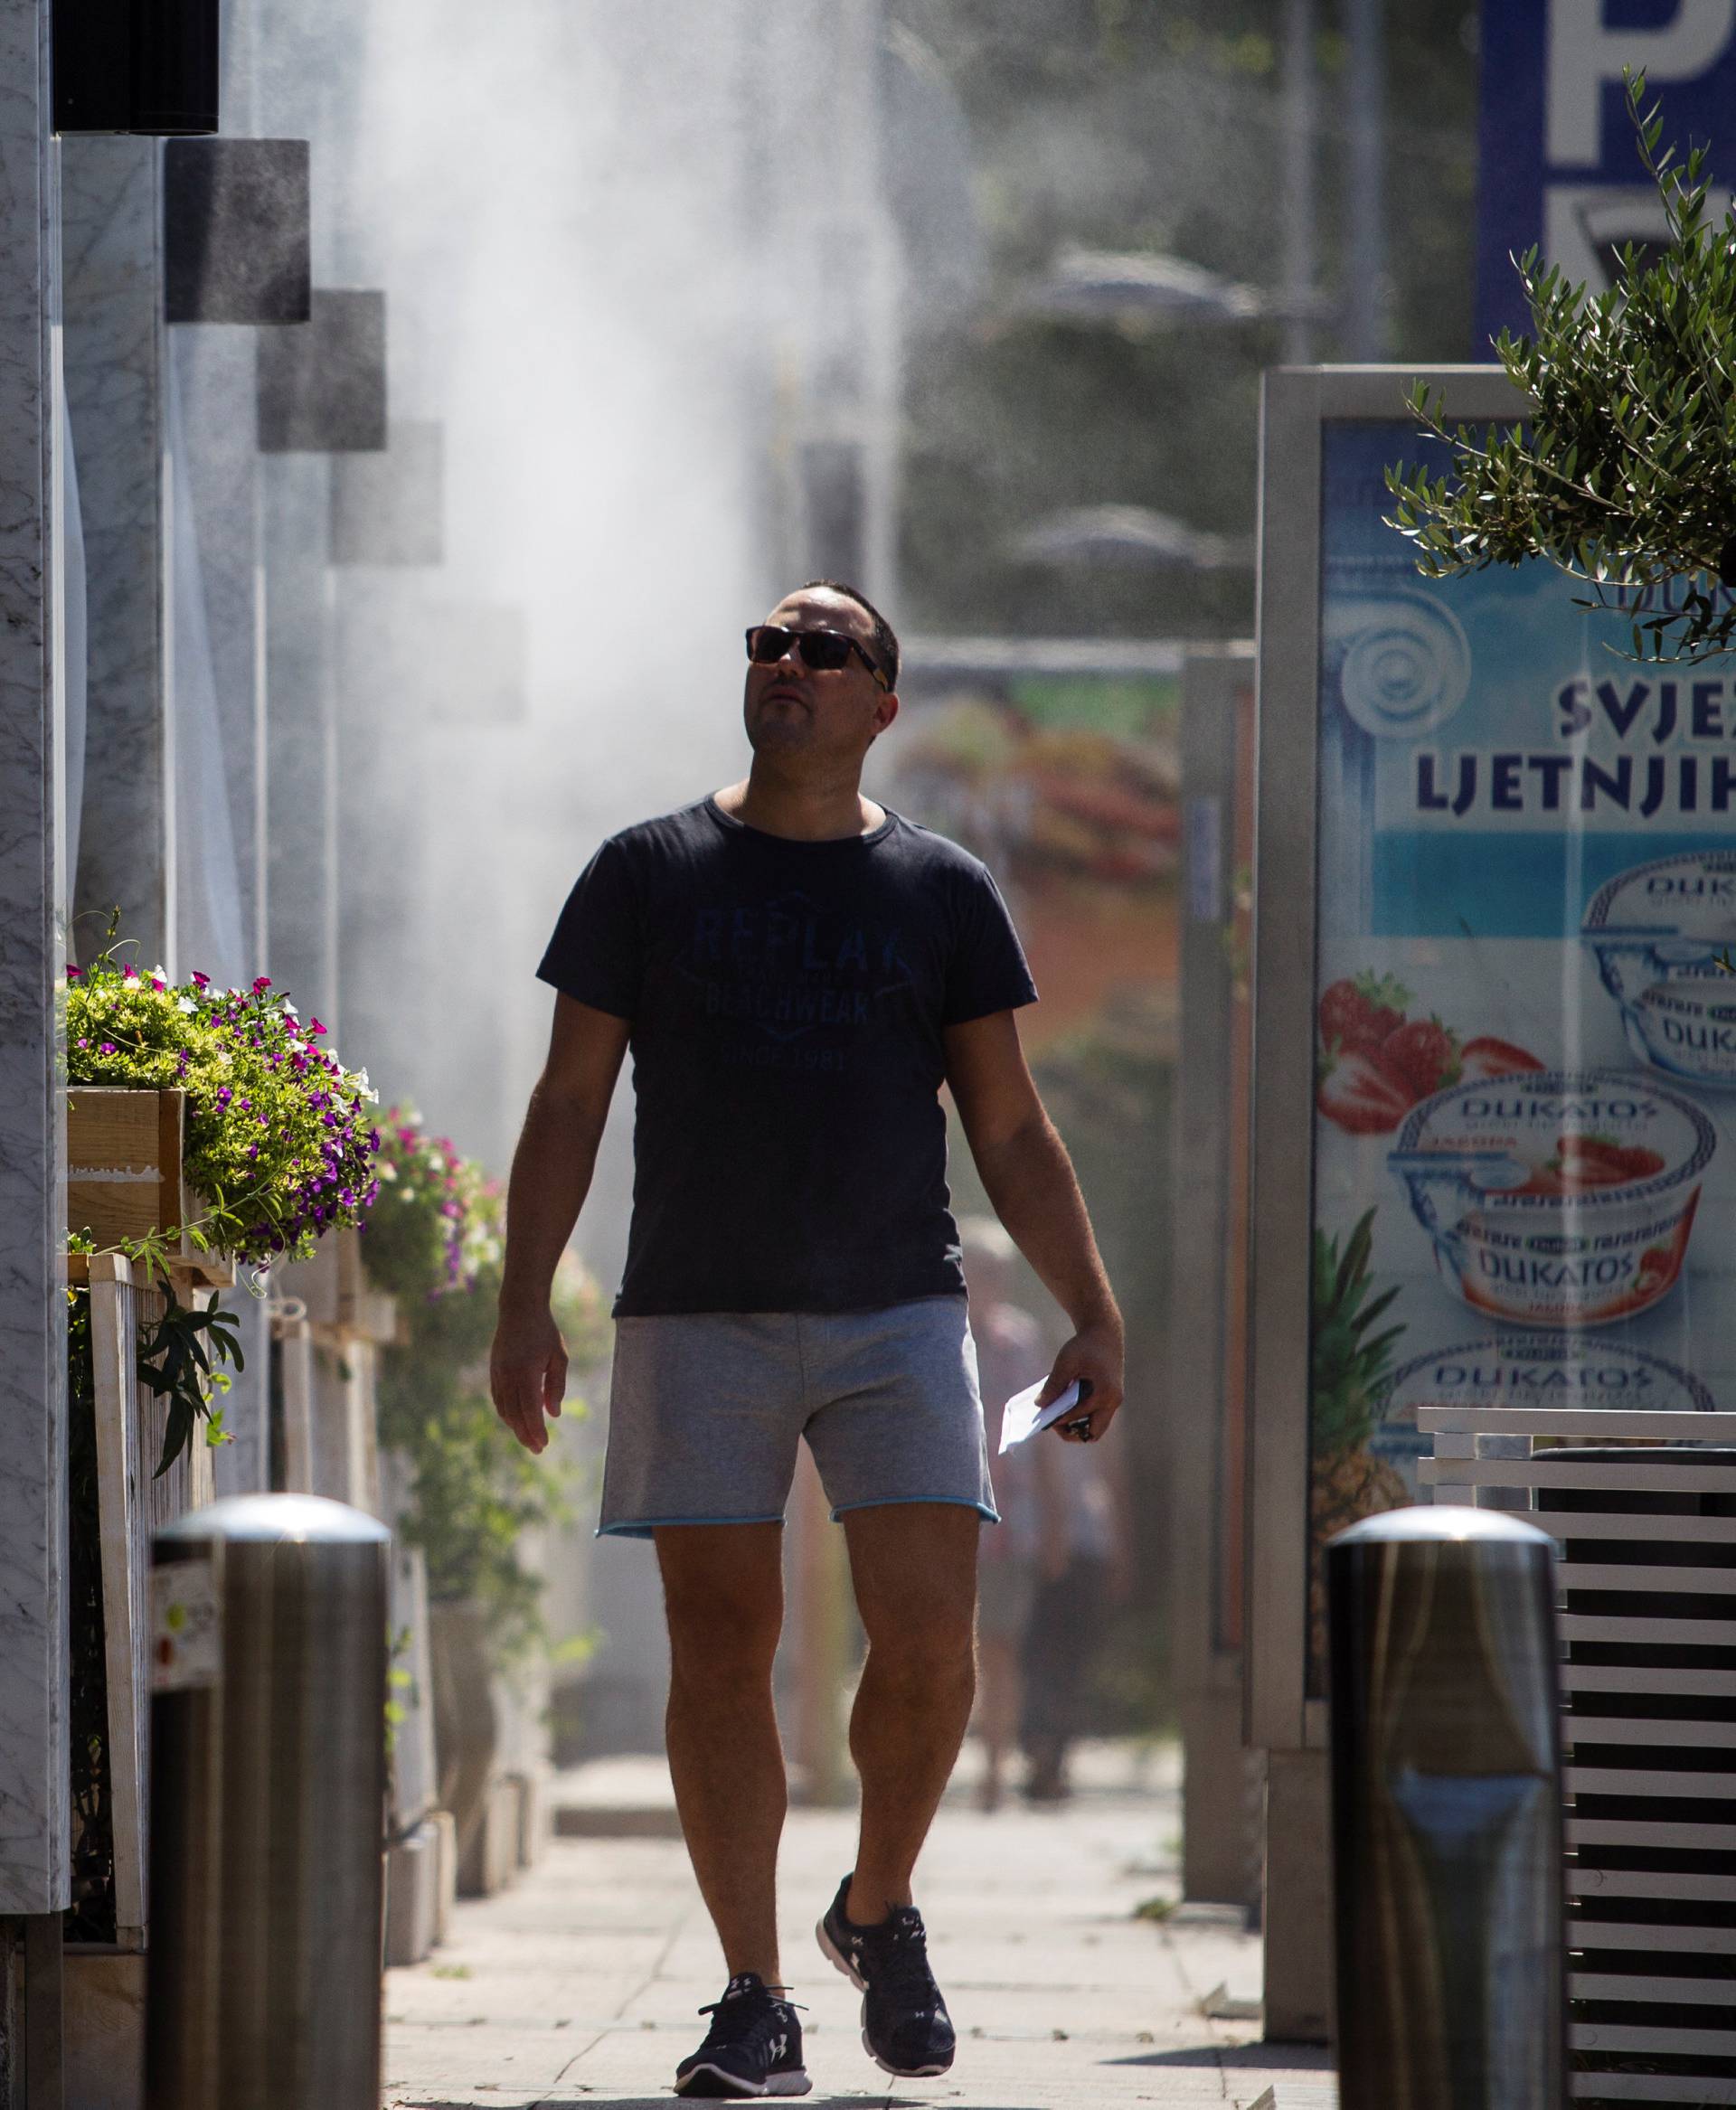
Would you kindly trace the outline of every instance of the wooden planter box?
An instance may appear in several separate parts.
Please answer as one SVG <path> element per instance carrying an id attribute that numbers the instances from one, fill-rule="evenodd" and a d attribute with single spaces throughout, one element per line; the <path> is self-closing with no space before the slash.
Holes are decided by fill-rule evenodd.
<path id="1" fill-rule="evenodd" d="M 197 1197 L 186 1188 L 184 1168 L 184 1092 L 79 1086 L 67 1093 L 67 1210 L 69 1229 L 91 1232 L 99 1249 L 158 1230 L 179 1229 L 203 1213 Z M 184 1229 L 171 1258 L 171 1273 L 212 1286 L 231 1286 L 236 1280 L 233 1260 L 219 1254 L 200 1252 Z"/>

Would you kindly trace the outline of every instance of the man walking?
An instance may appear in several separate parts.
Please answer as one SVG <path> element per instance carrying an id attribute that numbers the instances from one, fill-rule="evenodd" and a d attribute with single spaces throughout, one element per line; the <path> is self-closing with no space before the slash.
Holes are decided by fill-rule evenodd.
<path id="1" fill-rule="evenodd" d="M 1046 1380 L 1050 1398 L 1078 1378 L 1091 1388 L 1070 1441 L 1100 1436 L 1122 1399 L 1123 1328 L 1069 1160 L 1030 1080 L 1013 1014 L 1036 995 L 1000 894 L 977 860 L 861 795 L 863 758 L 897 714 L 898 641 L 854 587 L 814 581 L 749 631 L 744 720 L 754 758 L 743 782 L 606 842 L 572 890 L 539 972 L 558 992 L 550 1057 L 532 1099 L 509 1184 L 505 1272 L 491 1373 L 496 1410 L 529 1450 L 541 1451 L 563 1393 L 566 1357 L 549 1308 L 550 1284 L 586 1195 L 610 1097 L 629 1046 L 637 1101 L 634 1207 L 618 1318 L 601 1531 L 655 1539 L 672 1645 L 667 1749 L 684 1837 L 730 1973 L 704 2044 L 677 2068 L 677 2094 L 741 2097 L 807 2093 L 799 2025 L 778 1958 L 774 1868 L 788 1798 L 770 1677 L 782 1617 L 780 1527 L 799 1438 L 808 1441 L 846 1545 L 868 1650 L 849 1729 L 863 1792 L 858 1855 L 816 1929 L 822 1952 L 863 1992 L 863 2045 L 884 2071 L 905 2077 L 946 2072 L 955 2042 L 910 1889 L 913 1868 L 959 1747 L 972 1705 L 976 1538 L 993 1502 L 957 1230 L 948 1208 L 942 1084 L 949 1089 L 994 1210 L 1075 1326 Z"/>

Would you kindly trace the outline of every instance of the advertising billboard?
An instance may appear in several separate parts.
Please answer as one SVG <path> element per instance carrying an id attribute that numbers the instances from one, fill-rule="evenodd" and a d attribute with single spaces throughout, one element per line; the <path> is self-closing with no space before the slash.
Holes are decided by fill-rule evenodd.
<path id="1" fill-rule="evenodd" d="M 1736 975 L 1725 964 L 1736 935 L 1736 664 L 1645 667 L 1621 656 L 1628 625 L 1576 605 L 1582 589 L 1544 562 L 1427 582 L 1395 529 L 1383 473 L 1399 461 L 1447 466 L 1418 437 L 1396 372 L 1270 376 L 1263 622 L 1260 972 L 1294 890 L 1312 904 L 1300 955 L 1260 994 L 1255 1299 L 1256 1415 L 1278 1422 L 1306 1395 L 1306 1616 L 1287 1618 L 1304 1705 L 1325 1693 L 1320 1547 L 1359 1517 L 1417 1500 L 1418 1407 L 1503 1402 L 1702 1408 L 1736 1399 Z M 1307 1191 L 1265 1179 L 1274 1089 L 1309 1137 Z M 1445 372 L 1452 419 L 1521 410 L 1497 375 Z M 1284 1238 L 1307 1241 L 1305 1277 L 1266 1309 L 1274 1198 Z M 1312 807 L 1302 828 L 1268 828 L 1297 799 Z M 1271 503 L 1287 468 L 1302 517 Z M 1284 758 L 1307 745 L 1306 781 Z"/>
<path id="2" fill-rule="evenodd" d="M 1648 89 L 1664 105 L 1666 143 L 1712 145 L 1710 173 L 1728 186 L 1736 183 L 1736 0 L 1485 0 L 1480 23 L 1479 180 L 1476 350 L 1483 357 L 1500 327 L 1526 328 L 1529 321 L 1512 261 L 1535 244 L 1574 281 L 1601 291 L 1616 275 L 1616 253 L 1630 240 L 1644 248 L 1665 231 L 1659 202 L 1638 163 L 1624 99 L 1623 66 L 1646 71 Z"/>

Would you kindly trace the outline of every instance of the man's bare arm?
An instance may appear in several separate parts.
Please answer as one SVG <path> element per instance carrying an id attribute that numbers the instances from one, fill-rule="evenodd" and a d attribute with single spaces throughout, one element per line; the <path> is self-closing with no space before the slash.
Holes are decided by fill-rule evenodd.
<path id="1" fill-rule="evenodd" d="M 1009 1010 L 945 1031 L 948 1080 L 989 1201 L 1021 1251 L 1071 1318 L 1076 1332 L 1057 1356 L 1040 1399 L 1046 1404 L 1078 1377 L 1090 1380 L 1089 1407 L 1094 1436 L 1104 1433 L 1122 1400 L 1125 1350 L 1122 1323 L 1068 1154 L 1043 1107 L 1020 1048 L 1015 1016 Z"/>
<path id="2" fill-rule="evenodd" d="M 567 1356 L 549 1308 L 553 1276 L 590 1185 L 599 1144 L 628 1040 L 628 1022 L 561 994 L 557 998 L 549 1058 L 533 1092 L 512 1168 L 507 1198 L 506 1244 L 498 1321 L 491 1356 L 490 1382 L 495 1410 L 522 1444 L 535 1454 L 549 1441 L 544 1416 L 558 1416 L 566 1380 Z"/>

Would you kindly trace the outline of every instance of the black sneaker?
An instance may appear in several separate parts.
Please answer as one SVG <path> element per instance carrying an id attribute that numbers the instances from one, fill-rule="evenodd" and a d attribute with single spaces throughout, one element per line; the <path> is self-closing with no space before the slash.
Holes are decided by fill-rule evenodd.
<path id="1" fill-rule="evenodd" d="M 713 2018 L 704 2044 L 678 2066 L 675 2093 L 685 2096 L 737 2098 L 806 2095 L 813 2086 L 803 2066 L 801 2029 L 792 2004 L 775 1996 L 755 1973 L 732 1976 L 721 2001 L 698 2011 Z"/>
<path id="2" fill-rule="evenodd" d="M 923 1919 L 915 1906 L 893 1907 L 886 1920 L 869 1926 L 857 1926 L 845 1917 L 844 1907 L 852 1879 L 847 1875 L 816 1929 L 820 1949 L 864 1995 L 862 2012 L 863 2047 L 883 2071 L 899 2077 L 929 2077 L 948 2071 L 956 2051 L 956 2034 L 928 1962 Z"/>

